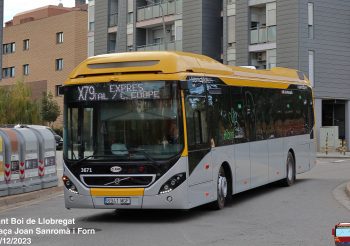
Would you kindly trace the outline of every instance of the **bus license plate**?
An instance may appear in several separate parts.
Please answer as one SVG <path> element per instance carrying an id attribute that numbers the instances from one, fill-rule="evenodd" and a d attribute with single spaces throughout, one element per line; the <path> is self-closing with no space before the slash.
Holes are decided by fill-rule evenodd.
<path id="1" fill-rule="evenodd" d="M 107 205 L 130 205 L 131 203 L 131 198 L 125 197 L 117 197 L 119 198 L 113 197 L 105 197 L 104 200 L 104 204 Z"/>

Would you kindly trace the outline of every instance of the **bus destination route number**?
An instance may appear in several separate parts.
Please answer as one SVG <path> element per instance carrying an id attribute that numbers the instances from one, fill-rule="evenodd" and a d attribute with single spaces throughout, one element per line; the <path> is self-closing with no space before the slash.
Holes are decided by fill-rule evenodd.
<path id="1" fill-rule="evenodd" d="M 145 84 L 141 83 L 126 83 L 124 84 L 118 84 L 96 85 L 91 85 L 77 86 L 77 92 L 75 97 L 75 101 L 100 101 L 123 100 L 149 99 L 160 99 L 160 93 L 159 89 L 151 88 L 146 88 Z"/>

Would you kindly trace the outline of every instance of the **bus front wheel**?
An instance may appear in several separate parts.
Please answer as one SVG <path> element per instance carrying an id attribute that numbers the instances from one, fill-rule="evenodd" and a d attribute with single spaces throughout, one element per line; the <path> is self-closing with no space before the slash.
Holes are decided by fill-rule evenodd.
<path id="1" fill-rule="evenodd" d="M 217 185 L 217 200 L 212 203 L 212 208 L 218 210 L 224 208 L 226 199 L 228 192 L 228 182 L 226 174 L 223 166 L 221 166 L 218 174 Z"/>
<path id="2" fill-rule="evenodd" d="M 294 184 L 295 182 L 296 177 L 295 168 L 295 161 L 292 153 L 290 152 L 288 152 L 286 163 L 286 178 L 282 180 L 282 185 L 285 186 L 290 186 Z"/>

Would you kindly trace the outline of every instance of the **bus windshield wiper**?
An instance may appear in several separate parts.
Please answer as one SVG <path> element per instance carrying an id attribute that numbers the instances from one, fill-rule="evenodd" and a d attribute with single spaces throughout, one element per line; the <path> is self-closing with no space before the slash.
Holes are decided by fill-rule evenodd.
<path id="1" fill-rule="evenodd" d="M 128 149 L 129 153 L 137 153 L 137 154 L 139 153 L 143 155 L 147 159 L 153 163 L 156 164 L 158 164 L 145 150 L 141 149 L 136 149 L 130 148 L 132 149 Z"/>
<path id="2" fill-rule="evenodd" d="M 127 150 L 113 150 L 115 151 L 119 151 L 133 153 L 140 154 L 144 156 L 147 160 L 151 161 L 153 165 L 155 165 L 158 169 L 159 163 L 155 160 L 147 153 L 142 149 L 129 149 Z M 71 168 L 72 167 L 79 165 L 83 162 L 89 159 L 94 158 L 112 158 L 116 155 L 90 155 L 78 160 L 71 164 Z"/>
<path id="3" fill-rule="evenodd" d="M 105 157 L 113 157 L 110 155 L 91 155 L 87 156 L 83 158 L 78 160 L 72 164 L 71 163 L 71 167 L 73 167 L 82 163 L 82 162 L 91 158 L 102 157 L 100 158 Z"/>

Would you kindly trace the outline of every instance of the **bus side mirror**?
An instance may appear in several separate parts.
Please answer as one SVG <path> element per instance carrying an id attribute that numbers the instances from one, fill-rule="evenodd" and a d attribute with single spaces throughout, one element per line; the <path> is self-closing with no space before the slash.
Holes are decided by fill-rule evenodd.
<path id="1" fill-rule="evenodd" d="M 332 235 L 335 236 L 335 230 L 336 229 L 332 228 Z"/>

